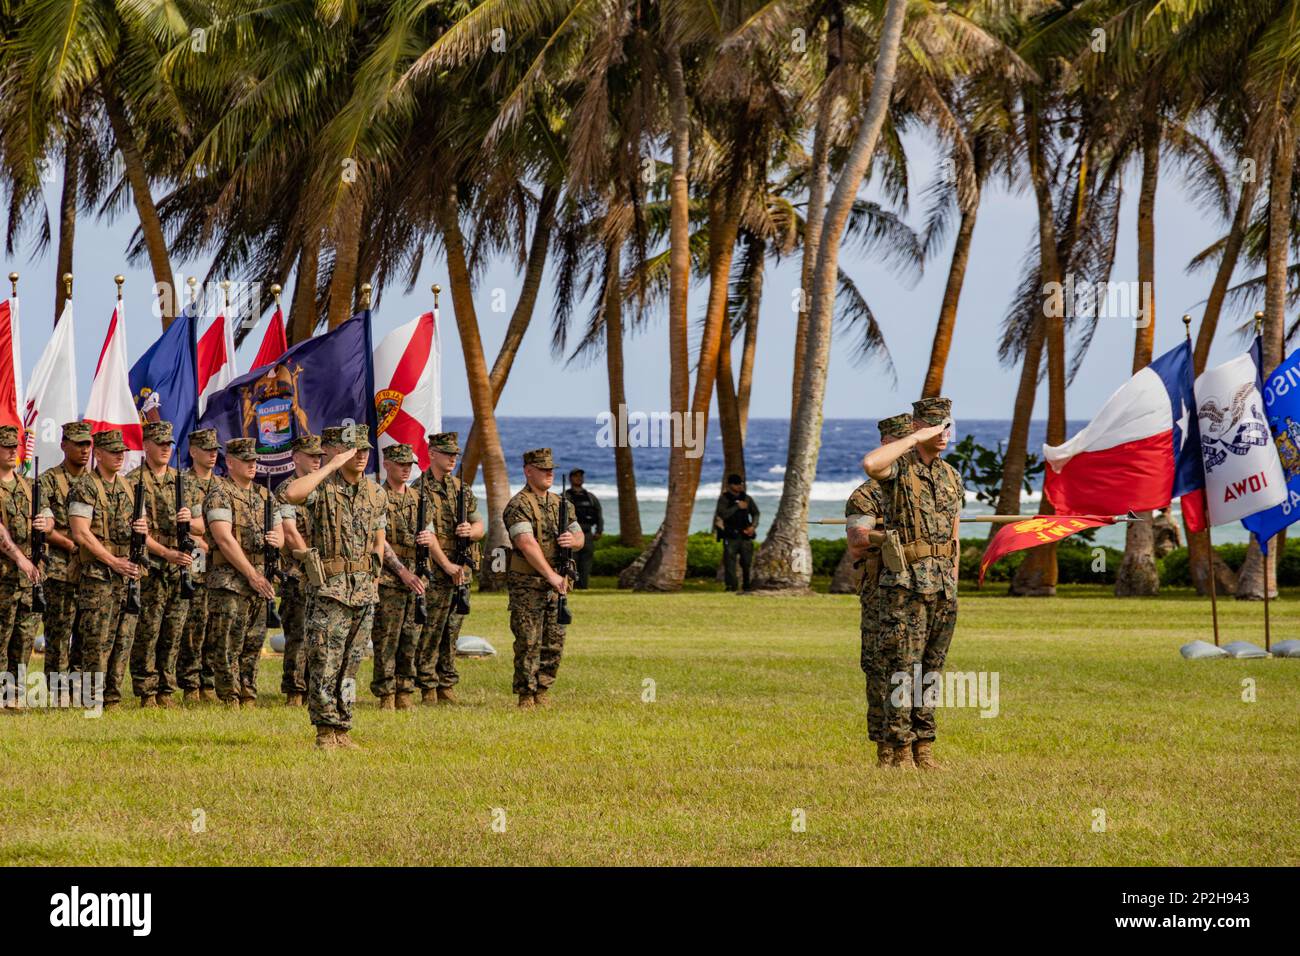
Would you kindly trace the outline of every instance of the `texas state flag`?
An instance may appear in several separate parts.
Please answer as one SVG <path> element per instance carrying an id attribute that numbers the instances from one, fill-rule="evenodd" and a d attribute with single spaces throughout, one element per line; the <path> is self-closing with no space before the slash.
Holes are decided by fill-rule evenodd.
<path id="1" fill-rule="evenodd" d="M 1096 417 L 1079 433 L 1061 446 L 1043 446 L 1047 466 L 1043 488 L 1059 514 L 1110 515 L 1154 510 L 1167 507 L 1173 497 L 1182 497 L 1183 514 L 1189 531 L 1205 528 L 1204 477 L 1201 462 L 1200 436 L 1193 394 L 1191 342 L 1185 341 L 1138 372 L 1109 398 Z"/>

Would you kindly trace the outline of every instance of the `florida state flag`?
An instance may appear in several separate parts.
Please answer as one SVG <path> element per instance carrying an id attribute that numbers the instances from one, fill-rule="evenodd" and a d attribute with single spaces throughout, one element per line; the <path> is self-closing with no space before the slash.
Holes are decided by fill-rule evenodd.
<path id="1" fill-rule="evenodd" d="M 1007 554 L 1060 540 L 1080 531 L 1113 523 L 1114 517 L 1068 515 L 1064 516 L 1043 515 L 1004 525 L 989 542 L 981 563 L 979 581 L 981 586 L 988 566 Z"/>

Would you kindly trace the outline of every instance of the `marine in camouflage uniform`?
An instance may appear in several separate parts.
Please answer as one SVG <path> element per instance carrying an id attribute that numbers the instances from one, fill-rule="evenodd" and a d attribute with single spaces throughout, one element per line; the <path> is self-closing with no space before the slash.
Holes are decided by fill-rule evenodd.
<path id="1" fill-rule="evenodd" d="M 192 563 L 192 555 L 182 555 L 177 549 L 176 469 L 166 465 L 173 447 L 173 430 L 171 422 L 155 421 L 143 425 L 146 461 L 144 465 L 145 505 L 150 528 L 148 574 L 141 586 L 141 609 L 131 656 L 133 690 L 143 707 L 176 705 L 173 696 L 177 689 L 176 666 L 189 612 L 189 599 L 181 596 L 182 568 Z M 196 489 L 192 481 L 188 490 L 183 474 L 181 480 L 182 507 L 201 515 L 201 502 L 195 499 Z M 196 531 L 203 531 L 200 520 Z"/>
<path id="2" fill-rule="evenodd" d="M 892 764 L 893 747 L 885 741 L 884 699 L 888 691 L 888 679 L 878 645 L 881 590 L 879 586 L 880 554 L 878 539 L 883 527 L 884 504 L 879 483 L 869 477 L 849 496 L 845 512 L 849 547 L 856 560 L 854 566 L 863 569 L 858 588 L 860 602 L 860 665 L 866 679 L 868 738 L 877 744 L 878 761 L 883 765 Z M 912 419 L 909 413 L 888 418 L 877 423 L 882 444 L 905 437 L 912 432 Z"/>
<path id="3" fill-rule="evenodd" d="M 951 401 L 943 398 L 929 398 L 913 403 L 917 431 L 910 437 L 883 447 L 867 457 L 884 455 L 885 466 L 868 468 L 868 473 L 880 481 L 887 528 L 897 531 L 904 551 L 901 571 L 881 570 L 880 652 L 891 685 L 885 700 L 885 739 L 894 749 L 895 766 L 937 767 L 931 750 L 936 734 L 934 707 L 914 705 L 923 688 L 914 688 L 914 666 L 920 664 L 923 676 L 942 672 L 957 619 L 957 522 L 965 496 L 960 474 L 938 456 L 946 445 L 948 430 L 939 428 L 950 421 Z"/>
<path id="4" fill-rule="evenodd" d="M 17 473 L 19 434 L 15 426 L 0 426 L 0 673 L 9 675 L 13 683 L 5 680 L 0 705 L 22 710 L 26 697 L 26 674 L 41 616 L 32 610 L 34 583 L 40 580 L 40 572 L 30 561 L 32 522 L 32 487 L 30 481 Z M 52 523 L 47 516 L 36 530 L 48 530 Z"/>
<path id="5" fill-rule="evenodd" d="M 456 661 L 456 643 L 464 615 L 458 614 L 453 607 L 458 575 L 468 586 L 477 553 L 477 542 L 483 537 L 484 527 L 473 491 L 465 487 L 467 526 L 460 529 L 473 543 L 469 566 L 456 566 L 454 562 L 457 540 L 457 501 L 463 482 L 453 473 L 460 450 L 457 432 L 429 434 L 430 468 L 421 475 L 417 491 L 427 499 L 426 512 L 428 523 L 421 537 L 430 549 L 430 578 L 426 592 L 427 620 L 420 634 L 416 665 L 416 684 L 420 688 L 422 705 L 456 703 L 453 687 L 460 681 Z"/>
<path id="6" fill-rule="evenodd" d="M 410 444 L 390 444 L 383 449 L 386 484 L 385 560 L 379 583 L 379 597 L 372 630 L 374 653 L 371 693 L 378 698 L 383 711 L 409 708 L 416 675 L 415 658 L 421 627 L 416 621 L 417 603 L 426 586 L 411 571 L 415 558 L 419 493 L 406 484 L 416 458 Z"/>
<path id="7" fill-rule="evenodd" d="M 316 472 L 289 481 L 284 494 L 285 501 L 311 513 L 312 536 L 309 543 L 319 559 L 320 584 L 313 589 L 307 620 L 308 666 L 309 677 L 308 712 L 317 734 L 316 744 L 320 749 L 357 748 L 350 736 L 356 682 L 348 676 L 359 664 L 362 649 L 370 637 L 378 594 L 378 571 L 385 538 L 386 492 L 364 476 L 371 447 L 367 426 L 355 425 L 346 427 L 340 441 L 348 450 L 336 455 Z M 315 575 L 314 562 L 309 559 L 307 573 Z"/>
<path id="8" fill-rule="evenodd" d="M 209 554 L 207 538 L 205 534 L 194 537 L 200 552 L 190 570 L 194 593 L 191 599 L 177 663 L 177 682 L 187 703 L 197 703 L 202 699 L 216 701 L 214 674 L 204 662 L 204 645 L 208 638 L 208 594 L 206 583 Z M 194 465 L 185 471 L 187 501 L 195 502 L 200 513 L 209 492 L 222 480 L 213 470 L 220 447 L 215 429 L 201 429 L 190 432 L 188 444 Z"/>
<path id="9" fill-rule="evenodd" d="M 39 479 L 43 513 L 53 518 L 53 528 L 48 535 L 43 577 L 46 606 L 43 622 L 45 638 L 44 670 L 52 701 L 69 702 L 69 688 L 54 686 L 72 671 L 76 663 L 72 641 L 77 611 L 78 550 L 68 526 L 68 496 L 73 483 L 84 473 L 89 462 L 92 442 L 90 424 L 83 422 L 73 422 L 62 425 L 63 462 L 42 472 Z"/>
<path id="10" fill-rule="evenodd" d="M 104 673 L 103 707 L 108 710 L 119 705 L 126 682 L 126 671 L 139 615 L 122 613 L 129 576 L 146 576 L 146 569 L 129 562 L 135 484 L 118 474 L 127 448 L 118 429 L 94 434 L 96 466 L 81 476 L 69 491 L 68 512 L 72 532 L 79 545 L 78 627 L 82 671 L 86 674 Z M 147 534 L 147 518 L 140 518 L 139 530 Z"/>
<path id="11" fill-rule="evenodd" d="M 288 503 L 284 498 L 285 481 L 275 492 L 286 536 L 286 549 L 290 551 L 289 559 L 284 562 L 285 575 L 280 588 L 281 597 L 280 610 L 284 636 L 284 645 L 281 690 L 287 706 L 301 706 L 305 704 L 307 691 L 306 658 L 306 619 L 309 602 L 308 583 L 301 564 L 301 557 L 293 552 L 305 552 L 311 533 L 310 514 Z M 296 478 L 313 472 L 321 466 L 322 449 L 320 437 L 308 434 L 294 438 L 292 447 Z"/>
<path id="12" fill-rule="evenodd" d="M 560 558 L 560 548 L 582 548 L 582 529 L 571 517 L 566 530 L 559 527 L 560 497 L 550 492 L 554 467 L 550 448 L 527 451 L 523 457 L 527 486 L 510 499 L 502 515 L 513 545 L 507 576 L 511 627 L 514 638 L 514 669 L 513 690 L 521 707 L 545 706 L 561 660 L 566 628 L 557 622 L 558 597 L 568 590 L 569 580 L 555 570 Z"/>
<path id="13" fill-rule="evenodd" d="M 257 698 L 256 677 L 265 625 L 266 601 L 274 598 L 274 585 L 265 578 L 264 544 L 269 543 L 278 549 L 284 542 L 277 528 L 280 522 L 278 508 L 273 508 L 272 516 L 276 529 L 269 533 L 264 532 L 265 510 L 272 497 L 266 487 L 256 481 L 257 446 L 253 438 L 237 438 L 226 442 L 225 453 L 230 475 L 210 489 L 203 506 L 211 559 L 207 574 L 209 639 L 204 646 L 205 659 L 213 671 L 217 697 L 230 708 L 253 707 Z"/>

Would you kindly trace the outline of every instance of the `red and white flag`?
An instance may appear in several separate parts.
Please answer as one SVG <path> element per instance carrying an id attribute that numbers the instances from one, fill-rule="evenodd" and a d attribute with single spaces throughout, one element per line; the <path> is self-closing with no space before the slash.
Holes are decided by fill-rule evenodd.
<path id="1" fill-rule="evenodd" d="M 250 371 L 274 364 L 277 360 L 288 348 L 285 326 L 281 309 L 277 306 L 267 323 L 267 327 L 260 347 L 250 366 Z"/>
<path id="2" fill-rule="evenodd" d="M 223 311 L 197 342 L 197 361 L 198 415 L 202 417 L 210 396 L 226 387 L 237 375 L 235 364 L 235 350 L 232 331 Z"/>
<path id="3" fill-rule="evenodd" d="M 25 405 L 24 422 L 31 454 L 44 458 L 51 466 L 61 460 L 61 425 L 79 420 L 73 313 L 70 297 L 49 341 L 32 373 Z"/>
<path id="4" fill-rule="evenodd" d="M 377 449 L 396 443 L 410 444 L 414 450 L 419 471 L 429 467 L 429 454 L 426 435 L 441 431 L 440 352 L 436 313 L 429 312 L 395 329 L 382 340 L 374 352 L 375 398 L 379 437 Z"/>
<path id="5" fill-rule="evenodd" d="M 21 357 L 18 316 L 18 300 L 16 296 L 0 303 L 0 424 L 18 427 L 20 435 L 20 456 L 26 457 L 25 443 L 22 439 L 23 427 L 22 414 L 25 404 L 22 391 Z"/>
<path id="6" fill-rule="evenodd" d="M 84 418 L 90 425 L 92 434 L 114 429 L 120 429 L 127 449 L 122 469 L 123 473 L 131 470 L 143 460 L 143 440 L 141 424 L 130 387 L 123 301 L 119 299 L 112 316 L 105 341 L 100 354 Z"/>

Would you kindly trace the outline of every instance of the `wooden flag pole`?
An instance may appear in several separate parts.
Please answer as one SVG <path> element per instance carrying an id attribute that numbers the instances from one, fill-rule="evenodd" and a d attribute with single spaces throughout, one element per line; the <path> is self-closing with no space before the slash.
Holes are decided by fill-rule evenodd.
<path id="1" fill-rule="evenodd" d="M 1270 552 L 1262 555 L 1264 566 L 1264 623 L 1266 652 L 1270 649 L 1271 642 L 1269 597 L 1271 588 L 1270 571 L 1275 556 Z M 1262 336 L 1263 321 L 1265 317 L 1264 312 L 1258 310 L 1254 315 L 1254 329 L 1257 339 Z M 1258 535 L 1252 534 L 1258 542 Z M 1262 356 L 1262 340 L 1261 342 L 1261 358 Z M 1265 542 L 1259 542 L 1262 546 Z"/>
<path id="2" fill-rule="evenodd" d="M 1206 532 L 1209 555 L 1209 582 L 1211 602 L 1214 643 L 1216 647 L 1220 646 L 1220 637 L 1217 610 L 1217 576 L 1215 564 L 1216 554 L 1213 547 L 1211 528 L 1208 522 L 1207 512 Z M 1188 313 L 1183 315 L 1182 320 L 1185 330 L 1185 336 L 1190 349 L 1191 345 L 1190 331 L 1191 317 Z M 1191 416 L 1198 413 L 1194 406 L 1190 411 Z"/>

